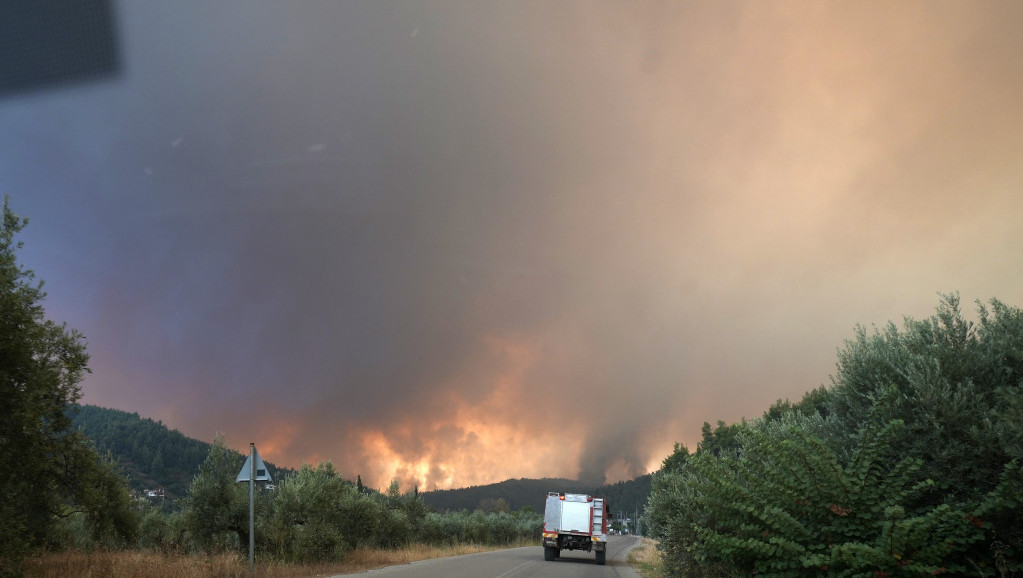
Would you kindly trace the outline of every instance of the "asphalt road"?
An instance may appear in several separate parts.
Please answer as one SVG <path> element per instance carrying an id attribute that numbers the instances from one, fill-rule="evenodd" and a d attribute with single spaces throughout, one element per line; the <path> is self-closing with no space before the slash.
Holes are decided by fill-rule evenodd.
<path id="1" fill-rule="evenodd" d="M 580 551 L 563 551 L 560 558 L 551 562 L 544 562 L 542 547 L 537 546 L 421 561 L 363 572 L 355 575 L 371 578 L 402 577 L 433 578 L 553 578 L 606 577 L 639 578 L 639 574 L 626 562 L 628 551 L 639 544 L 639 539 L 631 536 L 610 536 L 608 542 L 606 565 L 596 566 L 594 554 Z"/>

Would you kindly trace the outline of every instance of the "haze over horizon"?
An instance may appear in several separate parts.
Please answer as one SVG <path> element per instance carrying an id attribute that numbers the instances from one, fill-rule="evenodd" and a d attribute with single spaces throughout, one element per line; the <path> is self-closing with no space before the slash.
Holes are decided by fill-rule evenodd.
<path id="1" fill-rule="evenodd" d="M 758 417 L 778 398 L 798 399 L 833 373 L 836 352 L 856 327 L 929 316 L 943 293 L 958 292 L 967 311 L 977 299 L 1023 305 L 1023 37 L 1023 4 L 937 2 L 436 2 L 123 2 L 115 4 L 123 63 L 117 79 L 0 100 L 0 191 L 29 222 L 19 260 L 46 282 L 48 316 L 85 334 L 93 372 L 83 381 L 83 402 L 131 411 L 208 442 L 219 431 L 236 450 L 255 442 L 265 460 L 292 467 L 329 458 L 344 475 L 380 488 L 394 478 L 424 490 L 480 485 L 512 478 L 561 477 L 613 482 L 655 470 L 677 440 L 694 449 L 702 423 Z"/>

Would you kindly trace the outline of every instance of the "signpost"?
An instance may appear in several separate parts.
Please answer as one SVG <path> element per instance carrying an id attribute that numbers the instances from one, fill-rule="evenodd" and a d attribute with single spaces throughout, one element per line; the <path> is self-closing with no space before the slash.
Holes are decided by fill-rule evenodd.
<path id="1" fill-rule="evenodd" d="M 271 478 L 263 461 L 260 457 L 255 447 L 254 443 L 250 443 L 250 453 L 242 467 L 236 479 L 236 482 L 249 482 L 249 552 L 250 574 L 254 572 L 254 485 L 255 481 L 271 481 Z"/>

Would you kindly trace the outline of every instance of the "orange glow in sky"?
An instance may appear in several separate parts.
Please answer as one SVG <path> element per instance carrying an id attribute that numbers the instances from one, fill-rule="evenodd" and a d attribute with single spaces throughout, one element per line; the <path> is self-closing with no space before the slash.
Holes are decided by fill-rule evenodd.
<path id="1" fill-rule="evenodd" d="M 255 6 L 118 3 L 125 72 L 107 83 L 0 101 L 0 186 L 32 224 L 25 230 L 25 264 L 47 282 L 47 314 L 85 334 L 93 369 L 83 383 L 83 402 L 137 412 L 203 441 L 222 431 L 232 448 L 255 442 L 265 460 L 290 467 L 330 459 L 344 476 L 384 489 L 392 479 L 425 490 L 491 483 L 517 477 L 562 477 L 613 482 L 655 470 L 677 441 L 695 450 L 703 423 L 756 418 L 778 399 L 795 399 L 830 380 L 838 350 L 856 327 L 928 316 L 943 293 L 958 292 L 967 308 L 976 299 L 1023 305 L 1023 33 L 1023 2 L 780 1 L 334 2 L 291 4 L 255 0 Z"/>

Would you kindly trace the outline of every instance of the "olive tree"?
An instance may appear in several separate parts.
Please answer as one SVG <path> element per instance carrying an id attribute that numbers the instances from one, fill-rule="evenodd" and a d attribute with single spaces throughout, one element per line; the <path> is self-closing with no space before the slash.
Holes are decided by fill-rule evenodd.
<path id="1" fill-rule="evenodd" d="M 195 546 L 205 551 L 220 551 L 248 546 L 248 486 L 235 482 L 240 465 L 236 455 L 226 448 L 222 436 L 216 436 L 207 456 L 189 487 L 182 511 L 184 526 Z"/>

